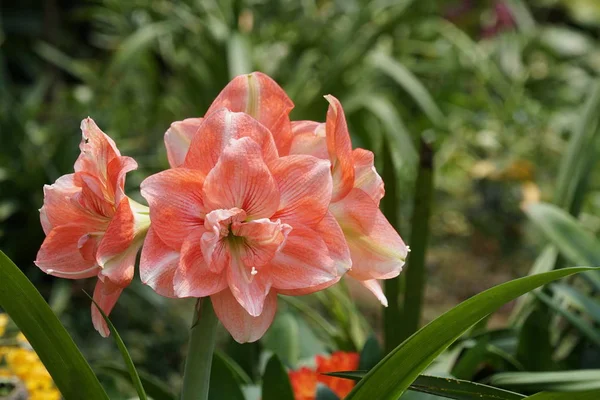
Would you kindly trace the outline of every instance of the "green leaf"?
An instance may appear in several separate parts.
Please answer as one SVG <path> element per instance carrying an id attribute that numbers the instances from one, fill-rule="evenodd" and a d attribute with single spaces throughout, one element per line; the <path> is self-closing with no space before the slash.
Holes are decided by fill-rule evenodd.
<path id="1" fill-rule="evenodd" d="M 102 316 L 107 324 L 120 352 L 130 376 L 131 382 L 136 390 L 140 400 L 147 400 L 147 396 L 135 366 L 127 349 L 118 332 L 110 320 L 101 308 L 88 293 L 84 291 L 84 293 L 88 296 Z"/>
<path id="2" fill-rule="evenodd" d="M 556 297 L 567 299 L 570 305 L 579 310 L 585 313 L 593 319 L 596 323 L 600 323 L 600 302 L 596 299 L 588 296 L 571 286 L 564 284 L 552 284 L 550 287 Z"/>
<path id="3" fill-rule="evenodd" d="M 426 88 L 413 73 L 400 63 L 389 56 L 382 52 L 376 52 L 369 60 L 372 65 L 380 70 L 391 78 L 407 92 L 415 101 L 431 121 L 438 127 L 445 125 L 445 117 Z"/>
<path id="4" fill-rule="evenodd" d="M 212 366 L 210 374 L 210 380 L 208 398 L 210 400 L 220 400 L 224 399 L 233 400 L 244 400 L 244 396 L 242 391 L 236 374 L 224 359 L 216 354 L 214 354 L 212 361 Z"/>
<path id="5" fill-rule="evenodd" d="M 252 72 L 252 65 L 250 45 L 246 37 L 238 33 L 234 33 L 228 40 L 227 47 L 227 56 L 230 79 L 240 75 Z"/>
<path id="6" fill-rule="evenodd" d="M 166 383 L 161 381 L 156 377 L 152 375 L 138 371 L 140 379 L 149 397 L 153 400 L 177 400 L 177 396 L 174 394 Z M 131 383 L 130 375 L 128 369 L 122 367 L 122 366 L 110 364 L 101 364 L 96 367 L 100 372 L 104 372 L 111 375 L 120 377 L 130 383 Z"/>
<path id="7" fill-rule="evenodd" d="M 534 223 L 559 250 L 568 260 L 575 264 L 582 265 L 600 265 L 600 242 L 590 233 L 584 230 L 576 219 L 556 206 L 544 203 L 538 203 L 527 206 L 526 213 Z M 600 278 L 597 271 L 593 271 L 585 274 L 586 277 L 592 281 L 597 288 L 600 288 Z"/>
<path id="8" fill-rule="evenodd" d="M 74 400 L 81 399 L 82 392 L 86 394 L 86 399 L 93 400 L 108 400 L 108 397 L 91 368 L 77 347 L 68 333 L 37 290 L 20 270 L 4 253 L 0 250 L 0 305 L 16 324 L 27 339 L 52 377 L 57 387 L 65 400 Z"/>
<path id="9" fill-rule="evenodd" d="M 502 284 L 487 290 L 465 301 L 431 322 L 401 344 L 391 353 L 387 356 L 362 379 L 345 400 L 368 399 L 397 399 L 431 362 L 474 324 L 506 303 L 531 290 L 557 279 L 579 272 L 589 271 L 594 268 L 579 267 L 581 268 L 567 268 L 522 278 Z"/>
<path id="10" fill-rule="evenodd" d="M 489 381 L 492 385 L 505 387 L 517 390 L 536 391 L 583 391 L 600 389 L 600 370 L 574 370 L 572 371 L 544 372 L 509 372 L 496 374 L 490 377 Z"/>
<path id="11" fill-rule="evenodd" d="M 453 376 L 459 379 L 469 379 L 473 377 L 482 362 L 488 353 L 488 338 L 482 337 L 474 346 L 466 350 L 464 354 L 460 358 L 452 370 L 452 376 Z"/>
<path id="12" fill-rule="evenodd" d="M 287 372 L 286 372 L 285 368 L 276 354 L 271 357 L 267 363 L 263 377 L 262 390 L 262 400 L 294 400 L 294 395 Z"/>
<path id="13" fill-rule="evenodd" d="M 526 400 L 597 400 L 600 396 L 600 391 L 594 390 L 595 391 L 575 392 L 569 392 L 565 393 L 559 392 L 540 392 L 526 398 Z"/>
<path id="14" fill-rule="evenodd" d="M 382 358 L 382 351 L 376 336 L 372 333 L 365 342 L 360 354 L 359 365 L 358 370 L 369 370 L 377 364 Z"/>
<path id="15" fill-rule="evenodd" d="M 239 384 L 244 385 L 248 385 L 252 383 L 252 380 L 239 364 L 232 358 L 227 354 L 216 348 L 214 356 L 220 358 L 228 367 L 231 370 Z"/>
<path id="16" fill-rule="evenodd" d="M 521 328 L 519 335 L 519 342 L 517 350 L 517 358 L 527 371 L 547 371 L 554 369 L 554 363 L 552 359 L 553 348 L 550 342 L 550 335 L 549 330 L 550 320 L 550 316 L 546 307 L 542 305 L 534 309 L 526 319 Z"/>
<path id="17" fill-rule="evenodd" d="M 300 346 L 299 327 L 297 322 L 293 315 L 289 312 L 279 312 L 273 323 L 261 341 L 264 347 L 269 350 L 278 355 L 283 362 L 289 366 L 293 366 L 298 362 Z"/>
<path id="18" fill-rule="evenodd" d="M 416 391 L 458 400 L 472 400 L 476 399 L 491 400 L 514 400 L 525 399 L 524 395 L 482 384 L 468 381 L 450 378 L 421 375 L 410 385 L 410 390 Z M 362 371 L 355 371 L 353 372 L 347 372 L 329 373 L 328 375 L 355 380 L 360 380 L 365 376 L 366 372 Z"/>

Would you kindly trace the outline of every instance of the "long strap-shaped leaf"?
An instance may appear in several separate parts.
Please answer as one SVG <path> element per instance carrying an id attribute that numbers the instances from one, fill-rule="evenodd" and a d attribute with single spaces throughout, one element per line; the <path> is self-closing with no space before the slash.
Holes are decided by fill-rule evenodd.
<path id="1" fill-rule="evenodd" d="M 65 400 L 77 400 L 83 398 L 87 400 L 109 400 L 108 396 L 100 384 L 96 376 L 68 333 L 37 290 L 20 270 L 4 253 L 0 250 L 0 305 L 10 316 L 25 336 L 50 374 Z"/>
<path id="2" fill-rule="evenodd" d="M 518 400 L 523 399 L 527 396 L 521 394 L 470 381 L 432 376 L 421 375 L 410 385 L 409 390 L 421 392 L 458 400 Z M 328 373 L 327 375 L 356 380 L 362 379 L 367 372 L 361 371 L 355 371 L 351 372 L 340 372 Z"/>
<path id="3" fill-rule="evenodd" d="M 585 267 L 563 269 L 517 279 L 497 286 L 487 290 L 465 301 L 431 322 L 402 343 L 379 363 L 360 381 L 345 400 L 370 400 L 374 399 L 383 400 L 396 400 L 435 358 L 440 354 L 474 324 L 506 303 L 526 293 L 531 290 L 555 280 L 572 274 L 593 269 Z"/>

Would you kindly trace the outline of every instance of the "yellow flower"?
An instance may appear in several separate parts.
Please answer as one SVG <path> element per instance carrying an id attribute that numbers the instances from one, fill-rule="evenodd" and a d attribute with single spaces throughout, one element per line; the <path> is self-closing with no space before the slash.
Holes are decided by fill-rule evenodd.
<path id="1" fill-rule="evenodd" d="M 0 337 L 4 335 L 8 321 L 8 317 L 7 315 L 2 313 L 1 315 L 0 313 Z"/>

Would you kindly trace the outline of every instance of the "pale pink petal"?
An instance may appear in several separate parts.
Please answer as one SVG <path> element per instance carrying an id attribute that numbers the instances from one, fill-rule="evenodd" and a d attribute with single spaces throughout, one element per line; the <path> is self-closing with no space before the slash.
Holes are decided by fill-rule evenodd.
<path id="1" fill-rule="evenodd" d="M 94 300 L 106 315 L 108 316 L 114 307 L 123 289 L 121 287 L 114 285 L 108 281 L 103 282 L 98 280 L 94 291 L 93 298 Z M 110 331 L 104 319 L 94 303 L 92 303 L 91 308 L 92 321 L 95 329 L 99 332 L 101 336 L 106 337 L 110 336 Z"/>
<path id="2" fill-rule="evenodd" d="M 112 139 L 101 130 L 92 119 L 88 117 L 81 122 L 82 140 L 80 144 L 81 153 L 75 164 L 75 172 L 85 172 L 97 176 L 107 176 L 107 166 L 112 160 L 121 155 Z"/>
<path id="3" fill-rule="evenodd" d="M 232 225 L 232 231 L 233 235 L 243 238 L 243 243 L 236 248 L 234 246 L 233 251 L 238 251 L 242 261 L 246 266 L 255 267 L 261 267 L 271 260 L 284 244 L 289 233 L 292 229 L 290 225 L 282 223 L 280 220 L 272 221 L 266 218 L 245 222 L 234 222 Z M 260 272 L 260 269 L 255 271 Z"/>
<path id="4" fill-rule="evenodd" d="M 224 108 L 211 113 L 206 117 L 193 138 L 183 166 L 187 168 L 198 169 L 202 174 L 207 175 L 217 162 L 223 151 L 233 140 L 246 137 L 250 138 L 259 146 L 263 158 L 267 164 L 277 159 L 278 153 L 270 131 L 253 118 L 246 114 L 238 112 L 233 112 Z"/>
<path id="5" fill-rule="evenodd" d="M 354 172 L 352 156 L 352 145 L 343 109 L 341 104 L 338 99 L 331 95 L 324 96 L 330 104 L 327 114 L 326 123 L 326 130 L 327 148 L 332 165 L 333 187 L 332 201 L 336 201 L 341 199 L 349 193 L 353 186 L 354 180 Z"/>
<path id="6" fill-rule="evenodd" d="M 81 279 L 96 276 L 99 270 L 98 266 L 95 259 L 87 260 L 83 258 L 78 245 L 80 238 L 88 233 L 87 227 L 75 224 L 58 226 L 52 229 L 45 239 L 37 255 L 35 263 L 38 267 L 48 274 L 59 277 L 70 279 Z"/>
<path id="7" fill-rule="evenodd" d="M 230 256 L 229 241 L 226 240 L 230 232 L 230 226 L 233 222 L 237 222 L 245 220 L 247 215 L 245 211 L 238 208 L 227 209 L 229 210 L 221 209 L 213 210 L 205 216 L 204 226 L 207 231 L 201 236 L 201 249 L 204 259 L 210 270 L 214 273 L 219 273 L 229 266 L 230 260 Z"/>
<path id="8" fill-rule="evenodd" d="M 184 242 L 181 249 L 180 264 L 175 272 L 174 279 L 174 292 L 177 297 L 203 297 L 212 295 L 226 288 L 227 282 L 225 273 L 213 273 L 205 262 L 202 254 L 200 242 L 202 235 L 207 231 L 203 228 L 199 228 L 192 233 Z"/>
<path id="9" fill-rule="evenodd" d="M 129 199 L 125 196 L 120 203 L 101 241 L 96 255 L 96 259 L 99 265 L 102 266 L 111 259 L 123 252 L 131 245 L 135 237 L 135 219 L 129 203 Z"/>
<path id="10" fill-rule="evenodd" d="M 170 127 L 166 132 L 164 136 L 164 141 L 170 166 L 174 168 L 181 166 L 184 162 L 187 153 L 193 137 L 197 131 L 203 120 L 202 118 L 189 118 L 181 121 L 173 122 Z"/>
<path id="11" fill-rule="evenodd" d="M 224 107 L 235 112 L 243 112 L 250 115 L 272 132 L 280 154 L 287 155 L 290 143 L 291 135 L 290 121 L 288 116 L 294 105 L 281 87 L 270 77 L 260 72 L 252 72 L 254 73 L 237 76 L 226 86 L 215 100 L 207 112 L 207 116 L 219 108 Z"/>
<path id="12" fill-rule="evenodd" d="M 150 206 L 150 218 L 155 231 L 164 243 L 174 250 L 179 250 L 183 242 L 192 230 L 203 226 L 205 210 L 203 205 L 202 190 L 204 178 L 198 171 L 181 168 L 167 170 L 151 176 L 143 181 L 141 185 L 141 194 L 148 202 Z"/>
<path id="13" fill-rule="evenodd" d="M 352 260 L 352 269 L 349 273 L 355 278 L 360 280 L 381 279 L 388 279 L 397 276 L 400 272 L 407 256 L 407 248 L 403 241 L 372 200 L 366 193 L 359 189 L 354 189 L 341 201 L 331 204 L 330 209 L 344 232 L 347 243 L 350 249 Z"/>
<path id="14" fill-rule="evenodd" d="M 352 261 L 350 251 L 343 232 L 337 221 L 332 213 L 328 211 L 325 216 L 315 228 L 316 233 L 323 239 L 329 252 L 329 256 L 334 260 L 336 271 L 340 277 L 352 268 Z"/>
<path id="15" fill-rule="evenodd" d="M 283 221 L 292 225 L 298 223 L 314 227 L 324 216 L 331 200 L 332 182 L 330 171 L 330 163 L 325 160 L 321 160 L 312 156 L 298 155 L 291 155 L 279 159 L 272 167 L 273 176 L 278 186 L 280 194 L 280 201 L 278 211 L 271 217 L 274 219 L 279 218 Z"/>
<path id="16" fill-rule="evenodd" d="M 264 303 L 263 312 L 258 316 L 252 316 L 247 313 L 245 309 L 241 307 L 230 291 L 226 289 L 210 297 L 216 314 L 220 321 L 236 341 L 240 343 L 254 342 L 260 339 L 264 334 L 273 321 L 277 307 L 277 294 L 271 291 L 267 296 Z"/>
<path id="17" fill-rule="evenodd" d="M 85 172 L 77 172 L 74 177 L 74 181 L 76 185 L 81 187 L 81 191 L 72 196 L 73 201 L 89 215 L 107 219 L 107 220 L 114 214 L 115 210 L 114 194 L 106 185 L 105 180 L 100 176 Z"/>
<path id="18" fill-rule="evenodd" d="M 311 155 L 318 158 L 329 160 L 329 155 L 327 147 L 326 134 L 326 127 L 325 123 L 320 123 L 312 121 L 292 121 L 292 140 L 289 155 L 298 154 Z"/>
<path id="19" fill-rule="evenodd" d="M 180 254 L 169 247 L 159 238 L 151 226 L 146 236 L 142 250 L 140 261 L 140 278 L 143 283 L 149 286 L 161 296 L 170 297 L 176 297 L 174 290 L 174 276 L 179 264 Z"/>
<path id="20" fill-rule="evenodd" d="M 312 228 L 296 225 L 288 235 L 284 246 L 263 270 L 268 274 L 273 286 L 277 291 L 301 289 L 328 286 L 339 279 L 335 261 L 331 258 L 326 244 L 319 234 Z M 255 276 L 262 276 L 262 270 Z"/>
<path id="21" fill-rule="evenodd" d="M 108 187 L 111 193 L 114 204 L 119 204 L 125 195 L 124 190 L 125 179 L 126 173 L 137 169 L 138 165 L 136 161 L 133 158 L 124 156 L 120 156 L 112 160 L 107 167 L 107 173 Z"/>
<path id="22" fill-rule="evenodd" d="M 247 214 L 249 219 L 254 219 L 273 216 L 279 205 L 279 192 L 276 183 L 267 166 L 263 160 L 259 146 L 251 138 L 243 138 L 232 141 L 229 146 L 225 148 L 217 163 L 207 176 L 203 188 L 205 204 L 210 209 L 225 209 L 238 208 L 244 210 Z"/>
<path id="23" fill-rule="evenodd" d="M 374 166 L 374 154 L 370 151 L 358 148 L 354 150 L 352 154 L 353 158 L 355 175 L 354 187 L 362 190 L 369 195 L 376 205 L 379 206 L 380 200 L 385 195 L 384 182 L 377 172 Z"/>
<path id="24" fill-rule="evenodd" d="M 384 307 L 388 307 L 388 302 L 386 297 L 382 289 L 380 282 L 374 279 L 372 280 L 357 281 L 361 284 L 371 292 L 381 303 Z M 347 274 L 352 279 L 351 273 Z"/>
<path id="25" fill-rule="evenodd" d="M 251 267 L 244 264 L 239 255 L 234 252 L 231 255 L 230 267 L 227 270 L 227 282 L 232 294 L 240 305 L 252 316 L 258 316 L 262 313 L 265 300 L 271 286 L 265 273 L 260 272 L 256 273 L 256 270 Z"/>

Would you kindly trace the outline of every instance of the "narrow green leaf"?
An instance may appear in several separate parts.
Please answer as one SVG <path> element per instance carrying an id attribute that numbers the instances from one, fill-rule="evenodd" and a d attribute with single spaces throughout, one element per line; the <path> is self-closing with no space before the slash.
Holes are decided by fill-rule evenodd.
<path id="1" fill-rule="evenodd" d="M 212 361 L 212 365 L 210 373 L 210 379 L 208 397 L 209 400 L 220 400 L 224 399 L 233 400 L 244 400 L 244 396 L 239 382 L 234 372 L 226 362 L 224 359 L 214 354 Z M 200 398 L 190 393 L 188 395 L 190 399 L 198 399 Z"/>
<path id="2" fill-rule="evenodd" d="M 525 399 L 524 395 L 482 384 L 458 379 L 432 376 L 424 375 L 420 375 L 410 386 L 410 390 L 431 394 L 453 399 L 464 400 L 473 400 L 477 399 L 490 400 L 514 400 Z M 333 376 L 360 381 L 366 375 L 366 371 L 354 371 L 352 372 L 338 372 L 326 374 Z"/>
<path id="3" fill-rule="evenodd" d="M 358 370 L 369 370 L 377 364 L 382 358 L 382 352 L 377 337 L 372 333 L 365 342 L 360 354 L 359 365 Z"/>
<path id="4" fill-rule="evenodd" d="M 16 324 L 27 339 L 52 377 L 56 385 L 65 400 L 74 400 L 81 399 L 81 394 L 86 393 L 86 399 L 93 400 L 108 400 L 108 397 L 91 368 L 77 347 L 68 333 L 34 286 L 18 268 L 4 253 L 0 250 L 0 305 Z"/>
<path id="5" fill-rule="evenodd" d="M 139 58 L 139 54 L 149 49 L 156 39 L 166 34 L 171 32 L 177 27 L 170 21 L 162 21 L 145 25 L 130 36 L 120 44 L 119 48 L 114 57 L 111 64 L 110 69 L 118 70 Z"/>
<path id="6" fill-rule="evenodd" d="M 528 371 L 547 371 L 554 369 L 554 363 L 552 359 L 553 349 L 550 340 L 549 326 L 550 324 L 550 317 L 547 307 L 540 305 L 533 310 L 522 325 L 519 335 L 519 342 L 517 350 L 517 358 Z"/>
<path id="7" fill-rule="evenodd" d="M 568 299 L 569 303 L 575 308 L 585 313 L 593 319 L 596 323 L 600 323 L 600 302 L 596 299 L 588 296 L 571 286 L 564 284 L 551 284 L 551 289 L 557 297 Z"/>
<path id="8" fill-rule="evenodd" d="M 107 324 L 124 361 L 132 383 L 140 399 L 141 400 L 147 400 L 147 396 L 139 375 L 128 351 L 118 332 L 110 320 L 101 308 L 88 293 L 84 291 L 84 293 L 88 296 L 102 316 Z"/>
<path id="9" fill-rule="evenodd" d="M 288 375 L 285 368 L 276 354 L 271 357 L 267 363 L 263 377 L 262 390 L 262 400 L 294 400 L 294 395 Z"/>
<path id="10" fill-rule="evenodd" d="M 496 386 L 500 386 L 517 390 L 538 391 L 542 390 L 549 391 L 580 391 L 600 389 L 600 370 L 574 370 L 572 371 L 542 372 L 509 372 L 496 374 L 490 377 L 489 383 Z"/>
<path id="11" fill-rule="evenodd" d="M 252 383 L 252 380 L 240 365 L 232 358 L 229 355 L 218 349 L 216 349 L 214 355 L 216 357 L 220 358 L 228 367 L 232 372 L 238 382 L 242 385 L 248 385 Z"/>
<path id="12" fill-rule="evenodd" d="M 452 376 L 453 376 L 459 379 L 471 379 L 475 374 L 488 352 L 488 338 L 484 337 L 478 340 L 474 346 L 466 350 L 460 358 L 452 370 Z"/>
<path id="13" fill-rule="evenodd" d="M 261 342 L 265 348 L 278 355 L 282 361 L 289 366 L 295 365 L 298 362 L 300 346 L 299 328 L 296 320 L 290 312 L 279 312 L 272 325 L 266 333 Z"/>
<path id="14" fill-rule="evenodd" d="M 526 400 L 597 400 L 600 396 L 600 391 L 596 390 L 591 391 L 569 392 L 540 392 L 526 398 Z"/>
<path id="15" fill-rule="evenodd" d="M 156 377 L 149 374 L 138 371 L 139 376 L 148 395 L 153 400 L 177 400 L 177 396 L 174 394 L 166 383 L 161 381 Z M 117 376 L 131 383 L 131 378 L 128 369 L 118 365 L 108 364 L 101 364 L 96 366 L 97 370 L 115 376 Z"/>
<path id="16" fill-rule="evenodd" d="M 434 125 L 440 127 L 445 124 L 445 117 L 426 88 L 413 73 L 400 63 L 381 51 L 374 53 L 372 57 L 368 59 L 370 63 L 391 78 L 409 94 L 424 112 Z"/>
<path id="17" fill-rule="evenodd" d="M 362 379 L 345 400 L 367 399 L 396 400 L 431 362 L 474 324 L 507 302 L 531 290 L 555 280 L 576 273 L 592 270 L 593 268 L 579 267 L 581 268 L 567 268 L 522 278 L 502 284 L 487 290 L 463 302 L 430 323 L 405 341 L 387 356 Z"/>

